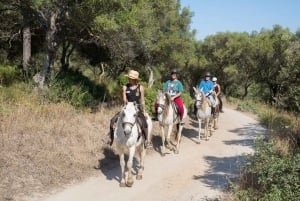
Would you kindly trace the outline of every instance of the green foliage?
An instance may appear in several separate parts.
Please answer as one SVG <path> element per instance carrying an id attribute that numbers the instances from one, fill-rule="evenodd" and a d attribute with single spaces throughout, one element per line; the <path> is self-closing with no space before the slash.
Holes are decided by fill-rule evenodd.
<path id="1" fill-rule="evenodd" d="M 274 110 L 270 110 L 264 112 L 259 115 L 261 123 L 266 126 L 270 129 L 275 130 L 280 133 L 283 132 L 283 133 L 287 132 L 288 129 L 291 128 L 292 124 L 292 117 L 283 114 L 283 112 L 279 112 Z"/>
<path id="2" fill-rule="evenodd" d="M 295 155 L 284 155 L 280 154 L 272 142 L 264 142 L 261 138 L 255 141 L 255 153 L 252 155 L 248 155 L 248 163 L 242 167 L 245 172 L 244 177 L 240 180 L 244 182 L 240 189 L 235 189 L 235 200 L 259 200 L 266 201 L 279 200 L 277 201 L 286 200 L 298 200 L 300 196 L 300 152 Z"/>
<path id="3" fill-rule="evenodd" d="M 80 72 L 76 71 L 69 70 L 68 72 L 63 73 L 54 80 L 52 80 L 50 90 L 44 95 L 47 97 L 53 102 L 62 102 L 60 101 L 66 102 L 72 105 L 77 108 L 90 107 L 96 105 L 99 101 L 103 101 L 110 98 L 106 88 L 104 85 L 98 85 L 90 80 L 86 77 L 81 74 Z"/>
<path id="4" fill-rule="evenodd" d="M 157 90 L 149 88 L 145 88 L 145 97 L 146 111 L 150 113 L 151 114 L 153 114 L 155 112 L 154 109 L 154 104 L 156 100 Z"/>
<path id="5" fill-rule="evenodd" d="M 17 68 L 16 66 L 2 65 L 0 65 L 0 85 L 7 86 L 11 85 L 11 84 L 20 79 L 20 72 Z"/>
<path id="6" fill-rule="evenodd" d="M 261 108 L 258 104 L 251 100 L 245 100 L 247 101 L 242 101 L 238 103 L 237 108 L 237 110 L 249 112 L 251 112 L 255 114 L 258 114 Z"/>
<path id="7" fill-rule="evenodd" d="M 7 87 L 0 87 L 0 104 L 3 103 L 20 104 L 18 103 L 22 102 L 23 97 L 27 96 L 31 96 L 30 95 L 33 89 L 33 87 L 31 84 L 19 82 Z"/>
<path id="8" fill-rule="evenodd" d="M 193 106 L 194 108 L 194 101 L 192 97 L 188 94 L 187 93 L 183 93 L 182 96 L 183 101 L 188 111 L 192 111 L 194 110 Z"/>

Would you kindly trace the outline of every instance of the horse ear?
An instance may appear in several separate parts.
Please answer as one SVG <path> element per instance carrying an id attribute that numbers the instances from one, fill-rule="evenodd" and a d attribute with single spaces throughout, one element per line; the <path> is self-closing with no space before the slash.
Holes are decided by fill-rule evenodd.
<path id="1" fill-rule="evenodd" d="M 194 92 L 197 93 L 199 91 L 195 88 L 197 87 L 193 87 Z"/>

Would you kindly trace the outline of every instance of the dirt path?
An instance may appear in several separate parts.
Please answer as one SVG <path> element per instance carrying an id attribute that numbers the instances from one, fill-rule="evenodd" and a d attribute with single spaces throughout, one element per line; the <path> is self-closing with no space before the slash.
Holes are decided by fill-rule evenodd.
<path id="1" fill-rule="evenodd" d="M 110 167 L 100 168 L 99 175 L 75 186 L 71 186 L 61 192 L 56 193 L 42 201 L 111 201 L 116 201 L 120 200 L 125 201 L 184 201 L 213 199 L 217 199 L 220 195 L 229 178 L 238 173 L 236 165 L 243 160 L 242 154 L 252 152 L 253 139 L 258 135 L 264 133 L 264 129 L 259 126 L 255 120 L 241 113 L 225 107 L 225 113 L 221 114 L 220 119 L 220 128 L 214 132 L 214 134 L 209 141 L 201 141 L 201 144 L 196 144 L 195 139 L 197 136 L 197 123 L 191 120 L 187 122 L 183 131 L 183 135 L 180 153 L 177 155 L 171 153 L 162 158 L 156 150 L 150 151 L 146 157 L 145 168 L 143 179 L 135 182 L 132 188 L 119 188 L 119 179 L 120 169 L 118 163 L 111 164 Z"/>

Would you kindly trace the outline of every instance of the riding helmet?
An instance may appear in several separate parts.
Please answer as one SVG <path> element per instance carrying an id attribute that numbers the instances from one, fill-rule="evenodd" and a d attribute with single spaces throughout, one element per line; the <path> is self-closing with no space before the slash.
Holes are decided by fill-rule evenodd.
<path id="1" fill-rule="evenodd" d="M 210 72 L 206 72 L 205 75 L 205 77 L 211 77 L 211 76 Z"/>
<path id="2" fill-rule="evenodd" d="M 178 74 L 178 70 L 176 69 L 172 69 L 171 72 L 171 74 Z"/>

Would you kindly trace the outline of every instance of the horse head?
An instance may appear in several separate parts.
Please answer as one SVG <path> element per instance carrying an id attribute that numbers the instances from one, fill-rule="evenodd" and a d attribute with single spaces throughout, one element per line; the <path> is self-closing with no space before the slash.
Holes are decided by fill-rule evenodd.
<path id="1" fill-rule="evenodd" d="M 128 102 L 123 108 L 120 115 L 120 119 L 122 123 L 122 127 L 125 135 L 129 135 L 132 133 L 132 129 L 136 123 L 138 118 L 137 115 L 138 109 L 136 103 L 132 102 Z"/>
<path id="2" fill-rule="evenodd" d="M 205 97 L 204 93 L 200 88 L 200 90 L 195 88 L 194 86 L 193 88 L 195 93 L 194 96 L 196 100 L 196 107 L 199 108 L 202 104 L 205 99 Z"/>

